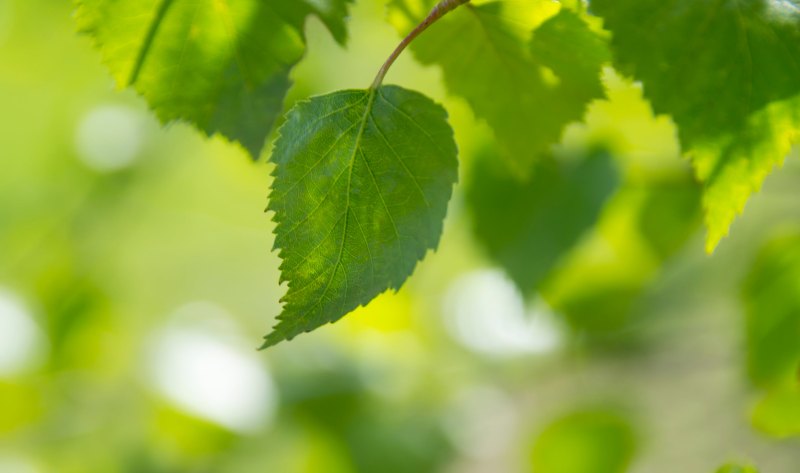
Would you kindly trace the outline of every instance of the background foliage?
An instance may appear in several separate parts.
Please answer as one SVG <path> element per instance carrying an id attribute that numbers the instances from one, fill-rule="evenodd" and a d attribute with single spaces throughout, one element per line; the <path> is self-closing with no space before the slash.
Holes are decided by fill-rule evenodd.
<path id="1" fill-rule="evenodd" d="M 560 83 L 592 100 L 584 108 L 563 102 L 545 102 L 544 115 L 572 122 L 539 166 L 548 175 L 546 192 L 516 187 L 500 165 L 520 143 L 497 146 L 504 117 L 480 109 L 481 89 L 460 88 L 449 64 L 431 68 L 425 52 L 460 19 L 431 30 L 393 69 L 390 82 L 424 92 L 447 109 L 459 148 L 460 178 L 449 206 L 439 251 L 428 255 L 398 294 L 383 295 L 337 324 L 264 352 L 256 352 L 253 334 L 264 333 L 280 310 L 279 259 L 271 250 L 274 225 L 263 213 L 272 164 L 250 162 L 242 148 L 217 137 L 208 140 L 183 123 L 162 128 L 133 91 L 119 93 L 87 38 L 75 36 L 71 5 L 47 0 L 0 0 L 0 291 L 0 472 L 320 471 L 520 471 L 580 473 L 714 471 L 728 459 L 769 472 L 794 473 L 798 470 L 798 340 L 800 336 L 797 156 L 790 154 L 781 173 L 770 176 L 713 258 L 704 254 L 703 198 L 678 141 L 681 114 L 674 111 L 622 74 L 643 74 L 639 49 L 614 59 L 621 73 L 603 68 L 600 99 L 597 83 Z M 286 106 L 310 96 L 367 85 L 416 10 L 385 9 L 383 2 L 361 0 L 351 7 L 348 48 L 338 46 L 344 31 L 316 17 L 292 26 L 296 55 Z M 600 29 L 564 14 L 513 26 L 566 28 L 591 47 Z M 772 126 L 790 116 L 790 84 L 780 84 L 781 103 L 746 122 L 718 128 Z M 583 64 L 544 54 L 546 68 L 596 67 L 609 56 L 598 50 Z M 719 142 L 746 140 L 761 133 L 714 136 L 695 129 L 701 155 Z M 505 253 L 519 246 L 550 249 L 522 267 Z M 663 23 L 669 39 L 698 11 L 686 9 L 687 17 Z M 544 46 L 525 36 L 517 60 L 526 62 L 529 49 Z M 631 31 L 616 38 L 623 45 L 648 46 Z M 487 13 L 487 21 L 502 22 L 510 18 Z M 759 12 L 745 16 L 759 30 Z M 218 126 L 197 118 L 200 128 Z M 491 203 L 502 191 L 508 201 Z"/>

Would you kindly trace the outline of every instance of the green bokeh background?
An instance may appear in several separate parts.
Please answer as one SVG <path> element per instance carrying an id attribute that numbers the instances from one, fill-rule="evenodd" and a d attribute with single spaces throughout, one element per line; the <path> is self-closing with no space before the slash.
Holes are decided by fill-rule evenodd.
<path id="1" fill-rule="evenodd" d="M 743 281 L 761 245 L 800 219 L 800 164 L 794 155 L 767 183 L 714 255 L 706 256 L 694 206 L 651 203 L 642 188 L 687 173 L 668 117 L 653 117 L 638 88 L 608 71 L 609 100 L 592 105 L 584 124 L 570 126 L 559 149 L 566 153 L 600 140 L 612 147 L 626 185 L 612 198 L 599 224 L 560 265 L 542 290 L 549 302 L 578 305 L 604 328 L 577 323 L 533 295 L 527 303 L 476 244 L 460 186 L 452 200 L 439 252 L 429 254 L 400 293 L 384 295 L 338 323 L 261 353 L 255 349 L 279 312 L 278 258 L 272 252 L 271 217 L 264 213 L 270 170 L 265 158 L 254 164 L 241 148 L 218 139 L 206 139 L 184 124 L 160 126 L 132 91 L 116 91 L 87 39 L 75 35 L 68 1 L 0 0 L 0 472 L 441 472 L 641 473 L 709 472 L 728 459 L 752 462 L 768 473 L 800 472 L 798 437 L 775 439 L 753 426 L 750 416 L 761 395 L 747 380 Z M 291 100 L 344 88 L 365 87 L 398 39 L 379 0 L 361 0 L 352 10 L 349 48 L 338 47 L 318 20 L 308 22 L 308 56 L 295 71 Z M 417 66 L 411 55 L 403 55 L 386 80 L 424 92 L 447 107 L 460 149 L 462 182 L 470 182 L 471 159 L 486 147 L 491 135 L 461 100 L 445 95 L 438 70 Z"/>

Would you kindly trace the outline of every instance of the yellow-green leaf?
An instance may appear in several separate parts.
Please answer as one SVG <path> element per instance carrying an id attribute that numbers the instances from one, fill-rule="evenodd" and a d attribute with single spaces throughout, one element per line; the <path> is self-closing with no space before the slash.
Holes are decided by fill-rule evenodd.
<path id="1" fill-rule="evenodd" d="M 758 470 L 751 466 L 742 465 L 734 464 L 728 464 L 719 468 L 716 473 L 758 473 Z"/>
<path id="2" fill-rule="evenodd" d="M 637 438 L 633 427 L 627 418 L 612 410 L 600 409 L 590 409 L 573 412 L 557 420 L 548 426 L 536 440 L 531 455 L 531 471 L 535 473 L 622 473 L 626 471 L 636 451 L 637 445 Z"/>
<path id="3" fill-rule="evenodd" d="M 604 95 L 600 77 L 601 66 L 609 59 L 605 40 L 587 25 L 579 14 L 566 9 L 559 10 L 555 2 L 535 1 L 497 1 L 468 4 L 439 21 L 410 45 L 415 57 L 424 64 L 434 64 L 441 67 L 445 84 L 450 92 L 465 99 L 479 118 L 484 119 L 492 129 L 503 154 L 519 173 L 529 171 L 534 160 L 560 139 L 564 126 L 583 117 L 587 103 Z M 403 34 L 423 18 L 432 1 L 418 0 L 394 0 L 390 5 L 391 20 Z"/>
<path id="4" fill-rule="evenodd" d="M 656 112 L 671 115 L 678 126 L 680 139 L 706 189 L 703 200 L 708 230 L 707 249 L 711 252 L 727 232 L 736 215 L 742 212 L 749 196 L 758 190 L 767 174 L 783 160 L 800 125 L 800 5 L 797 1 L 733 0 L 704 1 L 692 0 L 592 0 L 591 10 L 602 16 L 613 35 L 612 47 L 617 67 L 644 83 L 645 94 L 651 101 Z"/>

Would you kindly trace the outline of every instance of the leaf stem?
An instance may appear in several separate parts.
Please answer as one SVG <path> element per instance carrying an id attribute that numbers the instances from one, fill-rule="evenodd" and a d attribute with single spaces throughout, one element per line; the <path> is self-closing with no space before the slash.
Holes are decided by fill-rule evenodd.
<path id="1" fill-rule="evenodd" d="M 403 39 L 386 61 L 378 72 L 370 88 L 371 89 L 377 89 L 382 83 L 385 76 L 392 65 L 395 61 L 411 42 L 430 26 L 446 14 L 459 6 L 469 2 L 471 0 L 441 0 L 431 11 L 428 16 Z"/>

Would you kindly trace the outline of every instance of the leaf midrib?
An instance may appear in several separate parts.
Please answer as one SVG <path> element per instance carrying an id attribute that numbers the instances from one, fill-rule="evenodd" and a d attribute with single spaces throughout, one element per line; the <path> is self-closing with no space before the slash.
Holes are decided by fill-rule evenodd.
<path id="1" fill-rule="evenodd" d="M 159 29 L 169 9 L 175 0 L 162 0 L 156 12 L 156 15 L 151 23 L 140 49 L 128 80 L 128 86 L 132 85 L 136 82 L 145 62 L 146 58 L 149 53 Z"/>
<path id="2" fill-rule="evenodd" d="M 341 264 L 347 233 L 350 210 L 350 197 L 351 191 L 353 170 L 356 156 L 361 144 L 370 112 L 372 108 L 377 90 L 376 88 L 370 88 L 369 91 L 368 101 L 361 119 L 361 122 L 351 154 L 348 164 L 348 179 L 345 191 L 345 199 L 344 222 L 339 249 L 336 260 L 324 289 L 322 293 L 311 308 L 314 309 L 322 302 L 333 282 Z M 344 293 L 342 300 L 346 302 L 349 283 L 346 283 Z M 300 315 L 301 320 L 308 317 L 308 313 Z M 347 281 L 346 268 L 344 272 L 345 280 Z"/>

